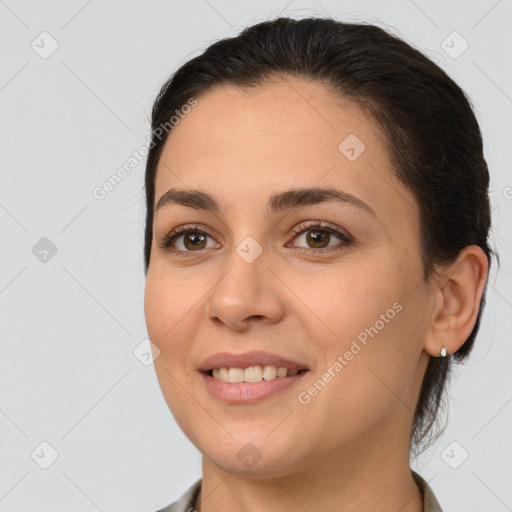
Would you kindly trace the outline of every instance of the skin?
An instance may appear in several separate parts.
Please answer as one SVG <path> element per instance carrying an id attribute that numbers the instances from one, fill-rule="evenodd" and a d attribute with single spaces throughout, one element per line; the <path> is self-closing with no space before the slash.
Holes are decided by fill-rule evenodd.
<path id="1" fill-rule="evenodd" d="M 196 509 L 203 512 L 291 510 L 421 512 L 422 499 L 409 468 L 409 441 L 413 412 L 430 355 L 437 357 L 443 344 L 451 354 L 460 347 L 473 329 L 488 270 L 487 260 L 480 247 L 467 246 L 452 265 L 442 267 L 428 280 L 424 282 L 420 251 L 418 206 L 412 192 L 394 178 L 387 148 L 376 125 L 351 102 L 333 97 L 322 84 L 295 79 L 270 82 L 249 92 L 227 85 L 199 96 L 197 105 L 173 130 L 167 140 L 157 169 L 155 203 L 170 188 L 203 190 L 217 198 L 223 212 L 215 213 L 174 204 L 155 211 L 153 241 L 145 291 L 145 313 L 149 336 L 161 354 L 153 361 L 163 395 L 180 428 L 203 455 L 203 485 Z M 306 362 L 310 371 L 299 384 L 255 404 L 229 405 L 210 396 L 196 367 L 208 356 L 221 351 L 242 352 L 264 350 Z M 355 195 L 377 212 L 375 216 L 353 205 L 329 202 L 271 215 L 264 208 L 270 195 L 297 187 L 332 187 Z M 403 307 L 307 405 L 299 402 L 297 393 L 308 390 L 350 346 L 360 332 L 373 325 L 397 302 Z M 289 231 L 301 223 L 322 220 L 350 233 L 355 241 L 345 246 L 335 234 L 317 246 L 307 241 L 308 231 L 298 236 Z M 209 232 L 203 249 L 184 244 L 184 235 L 175 240 L 175 248 L 194 254 L 186 258 L 158 246 L 164 236 L 185 223 Z M 352 162 L 337 147 L 351 133 L 365 143 L 365 150 Z M 263 252 L 250 264 L 235 249 L 248 235 L 259 243 Z M 236 455 L 250 441 L 262 456 L 252 467 L 246 467 Z M 304 254 L 303 249 L 321 247 L 317 255 Z M 342 250 L 326 252 L 337 245 Z"/>

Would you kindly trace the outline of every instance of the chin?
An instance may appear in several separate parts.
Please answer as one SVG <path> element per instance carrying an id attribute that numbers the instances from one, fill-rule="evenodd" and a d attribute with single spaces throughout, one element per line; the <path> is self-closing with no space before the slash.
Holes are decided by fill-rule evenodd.
<path id="1" fill-rule="evenodd" d="M 298 455 L 295 442 L 284 443 L 279 439 L 272 439 L 268 434 L 272 430 L 266 429 L 265 436 L 257 437 L 239 436 L 226 434 L 222 439 L 217 438 L 204 440 L 196 445 L 199 451 L 213 464 L 226 472 L 240 475 L 267 478 L 269 473 L 276 477 L 296 471 Z"/>

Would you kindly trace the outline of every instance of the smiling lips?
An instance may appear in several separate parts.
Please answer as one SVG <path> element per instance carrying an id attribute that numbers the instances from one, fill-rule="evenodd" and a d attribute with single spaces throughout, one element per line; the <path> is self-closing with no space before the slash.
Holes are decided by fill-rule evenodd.
<path id="1" fill-rule="evenodd" d="M 242 354 L 237 354 L 225 352 L 215 354 L 207 358 L 201 365 L 198 370 L 204 374 L 208 387 L 217 397 L 229 402 L 250 402 L 258 400 L 286 387 L 310 370 L 305 364 L 278 356 L 278 355 L 260 351 L 254 351 Z"/>
<path id="2" fill-rule="evenodd" d="M 235 383 L 240 382 L 258 382 L 264 380 L 272 380 L 278 378 L 284 378 L 288 376 L 293 376 L 305 370 L 289 369 L 282 367 L 277 367 L 273 365 L 255 365 L 245 368 L 229 368 L 225 367 L 219 368 L 215 368 L 210 372 L 215 379 L 225 382 Z"/>

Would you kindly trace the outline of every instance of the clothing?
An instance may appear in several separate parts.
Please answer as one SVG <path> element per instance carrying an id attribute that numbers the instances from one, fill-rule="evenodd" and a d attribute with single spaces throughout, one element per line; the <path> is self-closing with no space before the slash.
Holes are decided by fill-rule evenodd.
<path id="1" fill-rule="evenodd" d="M 164 508 L 156 512 L 195 512 L 194 506 L 201 488 L 202 478 L 193 484 L 179 499 L 179 500 Z M 421 491 L 422 492 L 424 505 L 423 512 L 443 512 L 432 490 L 424 479 L 418 474 L 412 471 L 413 477 Z"/>
<path id="2" fill-rule="evenodd" d="M 422 493 L 424 505 L 423 512 L 443 512 L 439 503 L 434 494 L 432 490 L 425 480 L 418 474 L 412 470 L 413 477 L 420 489 Z"/>

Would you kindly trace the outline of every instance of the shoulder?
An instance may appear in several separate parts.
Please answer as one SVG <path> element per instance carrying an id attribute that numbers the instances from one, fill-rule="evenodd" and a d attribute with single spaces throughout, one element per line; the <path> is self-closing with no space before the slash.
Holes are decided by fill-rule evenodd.
<path id="1" fill-rule="evenodd" d="M 443 512 L 439 503 L 431 488 L 425 480 L 418 474 L 412 471 L 413 476 L 417 484 L 421 491 L 423 496 L 424 506 L 423 512 Z"/>
<path id="2" fill-rule="evenodd" d="M 190 487 L 187 490 L 177 501 L 156 512 L 193 512 L 196 510 L 194 508 L 195 502 L 201 488 L 202 479 L 199 479 Z"/>

